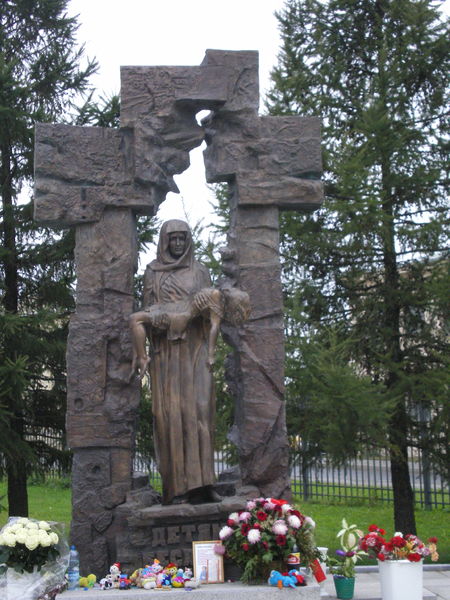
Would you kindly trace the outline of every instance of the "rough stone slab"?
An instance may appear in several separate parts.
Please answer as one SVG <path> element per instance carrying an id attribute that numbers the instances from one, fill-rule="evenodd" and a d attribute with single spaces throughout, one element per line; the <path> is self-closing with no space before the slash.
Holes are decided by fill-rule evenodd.
<path id="1" fill-rule="evenodd" d="M 266 180 L 252 176 L 246 177 L 240 176 L 237 181 L 239 200 L 239 204 L 243 206 L 249 205 L 260 206 L 271 206 L 275 205 L 282 209 L 291 210 L 298 210 L 309 211 L 318 209 L 321 205 L 323 200 L 323 182 L 316 180 L 301 179 L 294 177 L 281 176 L 276 180 Z"/>
<path id="2" fill-rule="evenodd" d="M 241 583 L 206 584 L 197 589 L 189 592 L 189 598 L 201 598 L 205 600 L 271 600 L 280 592 L 275 587 L 260 585 L 247 586 Z M 168 598 L 172 600 L 186 597 L 186 590 L 182 589 L 142 590 L 135 589 L 129 590 L 111 590 L 103 591 L 94 589 L 86 591 L 78 590 L 64 592 L 61 596 L 61 600 L 75 600 L 81 598 L 88 600 L 94 600 L 100 598 L 128 600 L 139 598 L 151 600 L 153 598 Z M 283 589 L 282 593 L 287 596 L 303 600 L 320 600 L 320 587 L 316 584 L 312 584 L 305 587 L 298 587 L 294 589 Z"/>
<path id="3" fill-rule="evenodd" d="M 136 517 L 130 517 L 128 522 L 132 525 L 141 524 L 151 524 L 157 519 L 169 519 L 178 518 L 183 519 L 190 518 L 188 519 L 196 518 L 200 519 L 244 509 L 246 501 L 252 497 L 235 496 L 224 498 L 223 502 L 202 504 L 194 505 L 190 504 L 168 505 L 165 506 L 160 504 L 145 508 L 136 511 Z"/>
<path id="4" fill-rule="evenodd" d="M 65 227 L 99 221 L 106 206 L 130 208 L 142 213 L 154 215 L 158 200 L 156 190 L 143 188 L 134 178 L 133 149 L 130 144 L 129 133 L 119 129 L 92 127 L 80 127 L 61 124 L 55 125 L 38 123 L 35 130 L 35 194 L 34 203 L 35 219 L 42 223 Z"/>

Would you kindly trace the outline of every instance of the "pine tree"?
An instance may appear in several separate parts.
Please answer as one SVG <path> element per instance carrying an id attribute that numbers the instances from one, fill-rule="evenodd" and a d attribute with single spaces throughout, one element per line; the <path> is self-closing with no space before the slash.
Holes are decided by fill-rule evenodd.
<path id="1" fill-rule="evenodd" d="M 287 306 L 293 310 L 305 334 L 339 322 L 341 335 L 354 342 L 350 358 L 370 376 L 374 385 L 383 385 L 385 398 L 394 406 L 387 428 L 389 442 L 396 528 L 402 531 L 415 532 L 414 501 L 407 463 L 407 447 L 416 441 L 420 424 L 411 408 L 424 407 L 431 417 L 427 436 L 420 436 L 419 444 L 427 444 L 446 462 L 439 448 L 448 436 L 448 427 L 443 426 L 448 377 L 446 373 L 446 338 L 440 326 L 444 318 L 445 284 L 448 272 L 445 187 L 448 182 L 445 161 L 448 139 L 446 102 L 448 65 L 448 26 L 432 1 L 424 0 L 287 0 L 284 10 L 277 14 L 281 29 L 282 47 L 278 65 L 272 73 L 273 87 L 267 101 L 271 114 L 319 115 L 323 121 L 324 158 L 326 199 L 323 209 L 311 216 L 282 215 L 282 237 Z"/>
<path id="2" fill-rule="evenodd" d="M 87 91 L 89 76 L 97 69 L 94 61 L 86 61 L 82 67 L 83 49 L 76 46 L 77 19 L 66 15 L 68 0 L 3 0 L 0 5 L 0 168 L 1 224 L 3 246 L 0 257 L 1 311 L 0 360 L 0 401 L 3 417 L 7 419 L 10 431 L 9 440 L 21 441 L 13 447 L 2 436 L 0 450 L 3 454 L 8 478 L 8 497 L 10 514 L 27 515 L 28 509 L 26 481 L 32 455 L 32 444 L 27 442 L 31 424 L 63 428 L 65 388 L 64 352 L 68 311 L 74 306 L 70 287 L 73 282 L 73 232 L 56 235 L 46 229 L 37 229 L 32 221 L 32 203 L 18 204 L 18 195 L 31 180 L 33 172 L 33 131 L 35 122 L 56 121 L 69 109 L 75 97 Z M 48 460 L 53 460 L 48 446 Z"/>

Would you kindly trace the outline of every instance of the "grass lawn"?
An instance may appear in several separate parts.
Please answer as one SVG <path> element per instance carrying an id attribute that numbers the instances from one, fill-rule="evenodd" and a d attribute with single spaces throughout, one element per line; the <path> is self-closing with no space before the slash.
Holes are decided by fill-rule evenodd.
<path id="1" fill-rule="evenodd" d="M 346 505 L 342 504 L 326 504 L 298 501 L 295 506 L 304 514 L 311 516 L 316 522 L 315 536 L 317 545 L 328 547 L 332 552 L 339 547 L 336 535 L 341 527 L 341 521 L 344 517 L 349 524 L 355 523 L 362 530 L 366 533 L 369 525 L 373 523 L 385 529 L 389 537 L 395 533 L 393 518 L 393 506 L 389 504 Z M 417 508 L 415 513 L 418 537 L 426 542 L 430 536 L 436 536 L 438 541 L 439 563 L 450 563 L 450 510 L 438 509 L 428 511 Z M 373 560 L 366 560 L 357 564 L 375 564 Z"/>
<path id="2" fill-rule="evenodd" d="M 331 551 L 337 548 L 336 534 L 340 528 L 342 518 L 346 518 L 349 523 L 356 523 L 361 530 L 366 531 L 369 524 L 374 523 L 386 529 L 388 536 L 394 533 L 392 505 L 373 503 L 346 505 L 341 503 L 331 504 L 298 501 L 294 503 L 303 513 L 312 517 L 316 523 L 316 545 L 328 547 Z M 30 517 L 40 519 L 63 522 L 69 526 L 71 506 L 71 489 L 62 485 L 58 482 L 50 482 L 46 485 L 32 485 L 28 486 Z M 438 551 L 440 556 L 439 563 L 450 563 L 450 511 L 445 509 L 438 509 L 427 511 L 420 509 L 416 509 L 416 518 L 418 535 L 424 542 L 431 536 L 438 537 Z M 6 483 L 0 480 L 0 504 L 6 508 Z M 0 512 L 0 527 L 6 522 L 8 513 L 4 510 Z"/>

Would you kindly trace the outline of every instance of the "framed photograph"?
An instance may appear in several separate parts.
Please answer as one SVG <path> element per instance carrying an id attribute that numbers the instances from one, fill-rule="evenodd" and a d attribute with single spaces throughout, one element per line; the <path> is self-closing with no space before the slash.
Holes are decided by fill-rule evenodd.
<path id="1" fill-rule="evenodd" d="M 202 583 L 224 583 L 224 574 L 223 555 L 219 555 L 215 553 L 214 548 L 215 545 L 221 544 L 220 540 L 214 541 L 203 541 L 193 542 L 193 562 L 194 576 Z"/>

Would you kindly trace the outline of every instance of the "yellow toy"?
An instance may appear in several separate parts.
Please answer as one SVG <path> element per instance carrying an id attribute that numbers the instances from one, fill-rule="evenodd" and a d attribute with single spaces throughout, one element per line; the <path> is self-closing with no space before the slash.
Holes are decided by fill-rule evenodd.
<path id="1" fill-rule="evenodd" d="M 79 586 L 82 588 L 90 588 L 94 587 L 94 586 L 97 581 L 95 574 L 91 574 L 86 577 L 80 577 L 79 582 Z"/>

